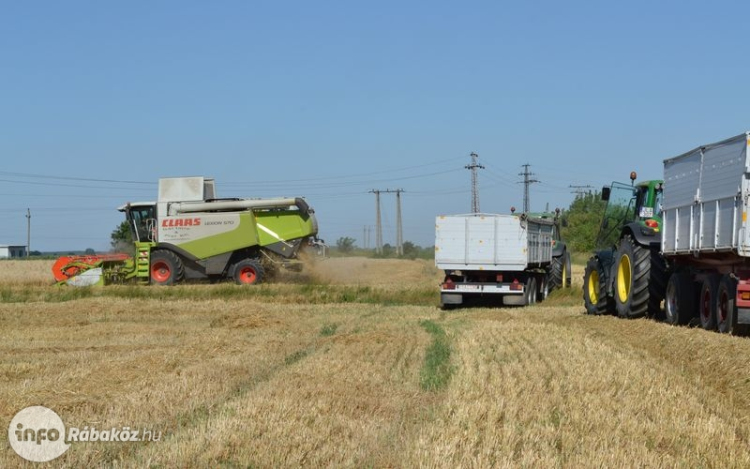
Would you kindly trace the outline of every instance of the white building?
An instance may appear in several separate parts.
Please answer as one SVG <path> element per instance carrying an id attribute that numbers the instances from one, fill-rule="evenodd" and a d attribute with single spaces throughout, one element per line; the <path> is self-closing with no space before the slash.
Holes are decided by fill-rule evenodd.
<path id="1" fill-rule="evenodd" d="M 0 245 L 0 259 L 15 258 L 21 258 L 26 257 L 26 246 L 10 245 Z"/>

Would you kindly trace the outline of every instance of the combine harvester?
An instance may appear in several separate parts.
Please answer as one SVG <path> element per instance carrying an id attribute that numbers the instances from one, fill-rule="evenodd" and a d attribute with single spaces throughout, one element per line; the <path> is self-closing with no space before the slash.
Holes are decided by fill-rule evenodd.
<path id="1" fill-rule="evenodd" d="M 104 285 L 132 280 L 161 285 L 171 285 L 186 279 L 232 279 L 238 284 L 254 284 L 262 281 L 280 267 L 297 270 L 302 267 L 298 257 L 301 250 L 310 246 L 318 250 L 326 248 L 317 238 L 318 228 L 314 213 L 303 198 L 239 199 L 216 199 L 214 179 L 200 177 L 160 178 L 157 202 L 130 203 L 119 208 L 125 215 L 135 244 L 135 256 L 116 254 L 60 257 L 52 268 L 57 283 L 77 286 Z"/>
<path id="2" fill-rule="evenodd" d="M 747 221 L 750 208 L 750 131 L 720 142 L 701 146 L 681 155 L 664 160 L 663 180 L 652 180 L 634 184 L 636 173 L 631 174 L 631 184 L 615 183 L 602 189 L 602 198 L 608 201 L 598 240 L 598 248 L 586 266 L 583 290 L 585 309 L 591 314 L 615 313 L 626 318 L 649 316 L 674 324 L 699 323 L 704 329 L 737 334 L 747 333 L 750 326 L 750 226 Z"/>

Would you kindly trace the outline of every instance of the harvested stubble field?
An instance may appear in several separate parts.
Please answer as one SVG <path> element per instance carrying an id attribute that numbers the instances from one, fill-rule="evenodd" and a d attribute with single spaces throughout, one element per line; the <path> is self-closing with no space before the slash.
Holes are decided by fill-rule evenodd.
<path id="1" fill-rule="evenodd" d="M 545 303 L 528 308 L 500 309 L 480 308 L 443 312 L 436 307 L 439 273 L 427 262 L 351 258 L 322 261 L 310 273 L 282 278 L 279 283 L 248 288 L 226 284 L 181 286 L 169 288 L 126 286 L 86 289 L 57 288 L 49 285 L 49 262 L 0 262 L 0 400 L 2 468 L 25 465 L 9 446 L 5 429 L 16 412 L 29 405 L 44 405 L 56 411 L 68 427 L 141 428 L 161 432 L 160 442 L 78 442 L 49 465 L 73 467 L 294 467 L 299 466 L 370 467 L 750 467 L 750 340 L 638 320 L 584 316 L 579 294 L 581 269 L 576 272 L 575 292 L 557 292 Z"/>

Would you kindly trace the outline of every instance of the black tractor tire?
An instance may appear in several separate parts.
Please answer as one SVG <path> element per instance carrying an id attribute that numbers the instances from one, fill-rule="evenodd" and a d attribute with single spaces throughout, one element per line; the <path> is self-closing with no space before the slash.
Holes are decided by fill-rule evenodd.
<path id="1" fill-rule="evenodd" d="M 245 259 L 240 261 L 234 266 L 233 273 L 233 278 L 236 284 L 241 285 L 252 285 L 260 283 L 264 280 L 264 269 L 261 262 L 255 259 Z"/>
<path id="2" fill-rule="evenodd" d="M 565 252 L 559 256 L 553 257 L 551 263 L 549 267 L 547 278 L 547 282 L 551 290 L 562 288 L 564 284 L 564 262 Z"/>
<path id="3" fill-rule="evenodd" d="M 617 313 L 620 317 L 629 318 L 638 318 L 646 316 L 659 316 L 661 312 L 661 302 L 664 298 L 664 293 L 666 286 L 666 266 L 657 249 L 652 249 L 637 244 L 631 235 L 626 235 L 621 238 L 615 257 L 613 288 Z"/>
<path id="4" fill-rule="evenodd" d="M 605 277 L 602 274 L 598 261 L 595 257 L 591 257 L 588 261 L 584 272 L 583 283 L 583 297 L 586 313 L 596 315 L 607 314 L 612 311 L 611 302 L 607 296 L 604 281 Z"/>
<path id="5" fill-rule="evenodd" d="M 716 298 L 716 305 L 715 309 L 716 313 L 717 330 L 721 333 L 725 333 L 734 334 L 740 331 L 737 325 L 737 308 L 736 304 L 737 288 L 737 282 L 728 275 L 723 275 L 719 283 Z"/>
<path id="6" fill-rule="evenodd" d="M 569 252 L 565 251 L 559 256 L 553 257 L 552 261 L 548 270 L 547 281 L 550 291 L 560 288 L 565 288 L 570 287 L 571 283 L 570 277 L 571 275 L 571 261 Z"/>
<path id="7" fill-rule="evenodd" d="M 160 249 L 152 252 L 150 256 L 150 282 L 155 285 L 170 286 L 182 281 L 184 274 L 184 267 L 181 260 L 176 254 L 168 250 Z"/>
<path id="8" fill-rule="evenodd" d="M 720 279 L 719 274 L 708 274 L 703 281 L 701 288 L 698 306 L 699 317 L 702 328 L 706 330 L 716 330 L 717 326 L 717 318 L 716 311 L 718 290 Z"/>
<path id="9" fill-rule="evenodd" d="M 693 282 L 688 272 L 680 271 L 672 273 L 666 286 L 664 322 L 674 325 L 686 325 L 696 316 L 696 297 Z"/>

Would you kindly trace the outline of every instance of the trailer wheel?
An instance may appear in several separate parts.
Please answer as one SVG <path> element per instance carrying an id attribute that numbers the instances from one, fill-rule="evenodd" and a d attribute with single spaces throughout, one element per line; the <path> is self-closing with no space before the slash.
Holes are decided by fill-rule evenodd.
<path id="1" fill-rule="evenodd" d="M 737 329 L 736 325 L 737 317 L 736 299 L 737 293 L 737 282 L 728 275 L 724 275 L 719 284 L 716 297 L 716 316 L 717 328 L 720 333 L 736 333 Z"/>
<path id="2" fill-rule="evenodd" d="M 606 314 L 613 310 L 605 291 L 603 282 L 604 278 L 601 274 L 599 263 L 595 257 L 591 257 L 587 263 L 584 274 L 583 283 L 583 298 L 585 307 L 587 314 L 596 314 L 594 315 Z"/>
<path id="3" fill-rule="evenodd" d="M 686 272 L 675 272 L 670 277 L 666 288 L 665 303 L 665 313 L 664 322 L 674 325 L 683 325 L 688 324 L 695 315 L 695 305 L 692 282 L 690 275 Z"/>
<path id="4" fill-rule="evenodd" d="M 624 235 L 621 240 L 616 254 L 614 285 L 616 309 L 620 317 L 629 318 L 636 318 L 648 315 L 657 316 L 661 313 L 661 302 L 666 282 L 666 267 L 663 259 L 659 256 L 658 251 L 638 245 L 633 239 L 631 235 Z"/>
<path id="5" fill-rule="evenodd" d="M 184 273 L 184 268 L 180 259 L 177 255 L 170 251 L 161 249 L 152 252 L 150 258 L 150 279 L 153 284 L 168 286 L 177 283 L 183 279 Z"/>
<path id="6" fill-rule="evenodd" d="M 546 300 L 549 294 L 549 283 L 547 279 L 543 276 L 539 278 L 541 284 L 538 289 L 538 293 L 537 300 L 538 302 L 542 302 Z"/>
<path id="7" fill-rule="evenodd" d="M 241 285 L 250 285 L 259 283 L 263 280 L 264 274 L 264 270 L 260 262 L 252 259 L 244 259 L 235 265 L 233 277 L 236 284 Z"/>
<path id="8" fill-rule="evenodd" d="M 537 293 L 537 285 L 535 277 L 530 277 L 526 284 L 526 305 L 532 305 L 536 303 Z"/>
<path id="9" fill-rule="evenodd" d="M 704 280 L 702 286 L 698 305 L 699 309 L 699 315 L 702 328 L 706 330 L 716 330 L 717 324 L 717 317 L 716 313 L 717 301 L 717 295 L 720 277 L 716 274 L 708 274 Z"/>

